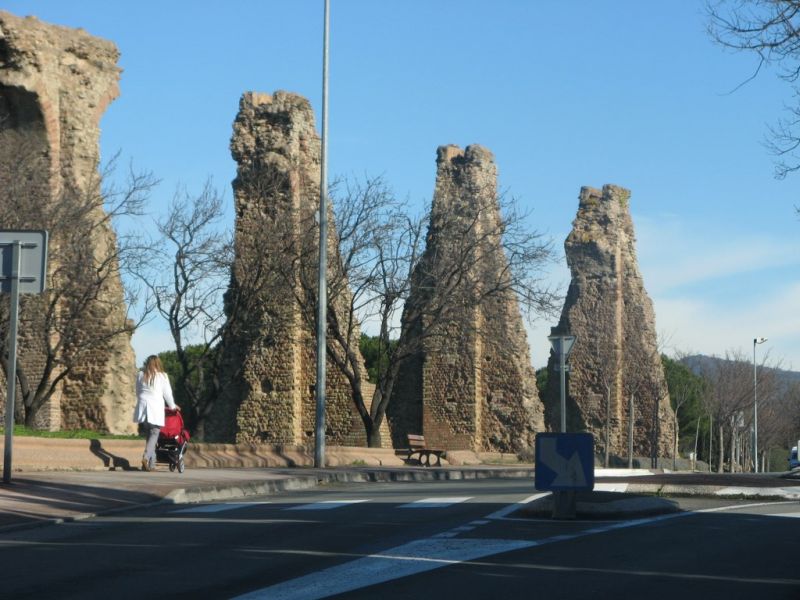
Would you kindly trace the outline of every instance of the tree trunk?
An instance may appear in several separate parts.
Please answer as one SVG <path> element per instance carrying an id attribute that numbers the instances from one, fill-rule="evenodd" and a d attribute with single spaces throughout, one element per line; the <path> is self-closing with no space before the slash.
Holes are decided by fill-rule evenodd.
<path id="1" fill-rule="evenodd" d="M 673 470 L 677 471 L 678 449 L 679 441 L 678 420 L 677 409 L 676 409 L 673 420 L 674 424 L 674 436 L 673 459 Z"/>
<path id="2" fill-rule="evenodd" d="M 713 415 L 709 414 L 709 437 L 708 456 L 709 472 L 713 471 L 712 470 L 713 456 Z"/>
<path id="3" fill-rule="evenodd" d="M 719 442 L 718 458 L 717 473 L 724 473 L 724 427 L 722 423 L 718 424 Z"/>
<path id="4" fill-rule="evenodd" d="M 38 411 L 30 410 L 28 408 L 30 407 L 25 407 L 26 409 L 24 413 L 24 423 L 25 427 L 32 429 L 35 427 L 36 416 Z M 15 422 L 19 423 L 19 407 L 15 405 Z"/>
<path id="5" fill-rule="evenodd" d="M 368 448 L 382 448 L 382 438 L 381 433 L 379 427 L 372 427 L 370 431 L 369 430 L 367 435 L 368 439 Z"/>

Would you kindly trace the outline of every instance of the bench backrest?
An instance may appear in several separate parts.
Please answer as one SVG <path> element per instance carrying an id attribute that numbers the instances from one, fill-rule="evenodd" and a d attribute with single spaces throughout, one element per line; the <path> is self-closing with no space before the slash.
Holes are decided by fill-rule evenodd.
<path id="1" fill-rule="evenodd" d="M 410 448 L 425 448 L 426 446 L 424 436 L 412 434 L 407 434 L 408 442 Z"/>

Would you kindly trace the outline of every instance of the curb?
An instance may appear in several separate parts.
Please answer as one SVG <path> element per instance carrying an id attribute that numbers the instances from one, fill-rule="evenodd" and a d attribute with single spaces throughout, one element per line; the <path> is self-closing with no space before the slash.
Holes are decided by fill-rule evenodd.
<path id="1" fill-rule="evenodd" d="M 410 481 L 414 482 L 433 481 L 475 480 L 491 478 L 517 479 L 528 478 L 533 480 L 533 468 L 509 469 L 485 469 L 421 468 L 412 470 L 374 469 L 367 468 L 359 470 L 331 470 L 321 471 L 305 476 L 296 476 L 248 484 L 241 484 L 218 486 L 199 486 L 175 489 L 165 496 L 165 500 L 178 504 L 234 499 L 285 491 L 310 489 L 320 484 L 341 483 L 365 483 Z"/>
<path id="2" fill-rule="evenodd" d="M 0 527 L 0 533 L 5 533 L 57 524 L 67 523 L 164 504 L 184 504 L 238 499 L 286 491 L 311 489 L 320 485 L 339 483 L 409 482 L 476 480 L 492 478 L 509 479 L 529 479 L 533 490 L 534 469 L 530 467 L 514 468 L 493 468 L 413 467 L 400 470 L 389 467 L 367 467 L 363 468 L 312 470 L 303 475 L 287 474 L 280 478 L 257 482 L 240 482 L 223 485 L 198 485 L 191 487 L 177 487 L 156 501 L 60 517 L 8 525 Z M 669 497 L 750 498 L 764 500 L 800 500 L 800 487 L 788 488 L 728 487 L 718 486 L 698 486 L 646 483 L 603 483 L 601 477 L 594 489 Z"/>
<path id="3" fill-rule="evenodd" d="M 150 502 L 76 514 L 63 517 L 44 518 L 34 521 L 0 526 L 0 534 L 16 531 L 72 522 L 165 504 L 185 504 L 237 499 L 286 491 L 311 489 L 321 484 L 415 481 L 472 480 L 491 478 L 528 478 L 533 479 L 533 468 L 468 468 L 464 469 L 423 467 L 400 470 L 387 468 L 335 469 L 312 472 L 307 475 L 291 475 L 286 477 L 258 482 L 176 488 L 167 493 L 163 498 Z"/>

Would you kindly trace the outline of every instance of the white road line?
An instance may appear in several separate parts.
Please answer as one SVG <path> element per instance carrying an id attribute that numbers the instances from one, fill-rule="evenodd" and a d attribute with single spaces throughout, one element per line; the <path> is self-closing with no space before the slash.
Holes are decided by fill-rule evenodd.
<path id="1" fill-rule="evenodd" d="M 783 504 L 796 504 L 796 501 L 783 501 L 781 502 L 766 502 L 752 503 L 740 505 L 731 505 L 698 510 L 693 511 L 699 513 L 709 513 L 727 511 L 766 506 L 773 506 Z"/>
<path id="2" fill-rule="evenodd" d="M 446 537 L 450 532 L 429 538 L 421 539 L 375 554 L 287 581 L 240 596 L 233 600 L 316 600 L 427 571 L 506 552 L 570 540 L 614 530 L 648 524 L 693 514 L 686 512 L 611 524 L 568 535 L 560 535 L 538 540 L 510 540 Z"/>
<path id="3" fill-rule="evenodd" d="M 372 555 L 239 596 L 234 600 L 254 600 L 258 599 L 281 600 L 315 600 L 454 564 L 536 545 L 536 543 L 521 540 L 426 538 L 396 547 L 379 554 Z"/>
<path id="4" fill-rule="evenodd" d="M 501 519 L 505 517 L 509 514 L 521 508 L 522 506 L 542 497 L 547 496 L 550 492 L 543 492 L 534 494 L 516 503 L 507 506 L 485 517 L 485 519 Z"/>
<path id="5" fill-rule="evenodd" d="M 173 513 L 212 513 L 236 509 L 249 506 L 264 504 L 268 504 L 268 502 L 249 502 L 247 503 L 227 503 L 203 505 L 171 511 Z"/>
<path id="6" fill-rule="evenodd" d="M 628 488 L 628 483 L 595 483 L 594 487 L 594 491 L 624 492 L 626 492 Z"/>
<path id="7" fill-rule="evenodd" d="M 442 508 L 450 506 L 454 504 L 466 502 L 473 497 L 433 497 L 435 498 L 420 499 L 408 504 L 400 505 L 399 508 Z"/>
<path id="8" fill-rule="evenodd" d="M 457 527 L 451 530 L 452 531 L 456 533 L 460 533 L 472 531 L 475 529 L 475 526 L 468 525 L 464 525 L 464 526 Z"/>
<path id="9" fill-rule="evenodd" d="M 347 500 L 323 501 L 285 508 L 284 510 L 329 510 L 360 503 L 367 502 L 369 499 L 351 499 Z"/>

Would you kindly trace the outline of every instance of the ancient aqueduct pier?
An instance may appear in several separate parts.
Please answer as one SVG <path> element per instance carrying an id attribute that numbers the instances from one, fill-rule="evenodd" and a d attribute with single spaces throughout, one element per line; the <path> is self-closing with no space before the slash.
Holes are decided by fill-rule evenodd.
<path id="1" fill-rule="evenodd" d="M 515 295 L 501 284 L 508 265 L 498 234 L 500 220 L 495 159 L 489 149 L 473 146 L 441 146 L 437 152 L 437 175 L 425 252 L 413 275 L 411 293 L 402 318 L 416 351 L 405 363 L 384 423 L 383 443 L 403 447 L 407 433 L 423 433 L 430 444 L 444 448 L 510 452 L 532 447 L 536 432 L 558 428 L 558 379 L 552 355 L 548 364 L 549 384 L 540 401 L 521 314 Z M 241 98 L 230 147 L 238 168 L 234 186 L 236 258 L 225 303 L 232 328 L 222 347 L 224 391 L 209 418 L 206 432 L 211 440 L 297 445 L 312 443 L 314 432 L 315 341 L 307 306 L 314 304 L 309 281 L 315 280 L 316 240 L 313 223 L 319 195 L 319 142 L 309 101 L 287 91 L 265 94 L 247 92 Z M 637 266 L 633 225 L 628 206 L 630 191 L 609 184 L 601 190 L 582 188 L 574 227 L 564 245 L 572 278 L 557 331 L 568 331 L 579 336 L 571 358 L 568 406 L 570 429 L 594 432 L 599 452 L 608 435 L 611 454 L 626 455 L 633 397 L 634 454 L 669 456 L 672 451 L 672 415 L 656 341 L 654 313 Z M 32 205 L 59 202 L 65 191 L 98 192 L 99 121 L 108 104 L 118 95 L 118 52 L 114 44 L 82 32 L 0 12 L 0 136 L 21 141 L 43 165 L 30 179 L 28 191 Z M 88 428 L 119 432 L 131 432 L 130 414 L 134 401 L 135 362 L 128 334 L 113 335 L 90 353 L 41 414 L 39 425 L 46 428 Z M 327 384 L 327 440 L 336 445 L 365 445 L 366 437 L 345 376 L 329 366 Z M 112 276 L 87 314 L 83 327 L 111 331 L 123 329 L 125 314 L 121 281 Z M 39 369 L 43 351 L 36 341 L 37 301 L 28 299 L 26 309 L 30 326 L 20 342 L 21 360 L 29 369 Z M 467 247 L 471 255 L 463 283 L 445 289 L 441 274 Z M 98 253 L 116 244 L 114 231 L 107 225 L 86 240 Z M 329 234 L 329 275 L 340 274 L 333 226 Z M 347 318 L 348 291 L 343 288 L 332 306 L 337 319 Z M 499 291 L 478 302 L 474 297 L 494 285 Z M 7 143 L 0 164 L 12 158 Z M 358 327 L 354 327 L 351 343 L 357 349 Z"/>

